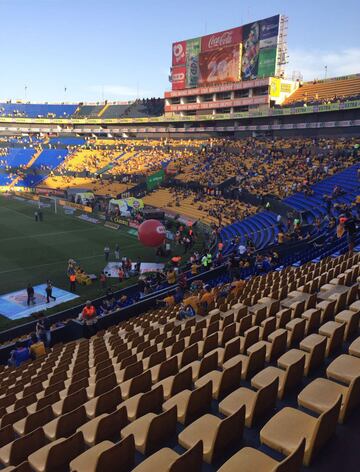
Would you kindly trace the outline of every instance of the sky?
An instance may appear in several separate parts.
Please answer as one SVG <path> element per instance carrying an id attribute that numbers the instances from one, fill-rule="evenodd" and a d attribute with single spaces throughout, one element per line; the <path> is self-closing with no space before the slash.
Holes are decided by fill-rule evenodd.
<path id="1" fill-rule="evenodd" d="M 360 72 L 360 46 L 358 20 L 360 11 L 359 0 L 303 0 L 299 2 L 292 0 L 177 0 L 0 0 L 0 99 L 59 102 L 96 102 L 102 100 L 132 100 L 138 97 L 163 96 L 164 91 L 171 88 L 168 79 L 171 62 L 171 44 L 175 41 L 199 36 L 227 29 L 280 13 L 288 17 L 288 40 L 289 62 L 286 68 L 286 74 L 290 79 L 294 71 L 300 72 L 306 80 L 324 77 L 326 64 L 328 77 L 343 75 Z"/>

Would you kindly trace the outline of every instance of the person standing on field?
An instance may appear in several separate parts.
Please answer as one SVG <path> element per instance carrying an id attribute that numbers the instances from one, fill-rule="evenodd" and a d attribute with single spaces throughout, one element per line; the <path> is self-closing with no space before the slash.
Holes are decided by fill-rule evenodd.
<path id="1" fill-rule="evenodd" d="M 47 284 L 45 289 L 46 293 L 47 301 L 46 303 L 48 303 L 50 302 L 50 298 L 54 301 L 56 301 L 56 297 L 52 295 L 52 292 L 53 288 L 52 284 L 50 280 L 47 280 Z"/>
<path id="2" fill-rule="evenodd" d="M 116 243 L 114 252 L 115 258 L 116 260 L 120 260 L 120 248 L 118 243 Z"/>
<path id="3" fill-rule="evenodd" d="M 31 301 L 32 304 L 35 304 L 34 288 L 33 287 L 31 284 L 28 284 L 27 289 L 27 304 L 29 307 Z"/>
<path id="4" fill-rule="evenodd" d="M 104 253 L 105 261 L 107 262 L 109 261 L 110 249 L 108 245 L 107 244 L 104 248 Z"/>

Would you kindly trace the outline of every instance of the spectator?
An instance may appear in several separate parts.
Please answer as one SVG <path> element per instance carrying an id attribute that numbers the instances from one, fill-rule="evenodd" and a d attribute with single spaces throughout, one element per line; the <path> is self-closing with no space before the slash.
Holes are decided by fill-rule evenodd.
<path id="1" fill-rule="evenodd" d="M 31 334 L 31 339 L 29 349 L 31 358 L 35 360 L 36 359 L 46 354 L 45 346 L 43 341 L 39 340 L 35 332 Z"/>
<path id="2" fill-rule="evenodd" d="M 31 360 L 30 353 L 28 347 L 22 346 L 20 342 L 18 340 L 15 344 L 15 349 L 11 351 L 9 360 L 8 362 L 10 366 L 18 367 L 23 363 L 29 360 Z"/>
<path id="3" fill-rule="evenodd" d="M 43 313 L 41 313 L 36 325 L 36 333 L 38 338 L 43 342 L 47 349 L 48 348 L 49 348 L 51 344 L 51 334 L 50 325 L 49 321 L 47 317 L 45 317 Z"/>
<path id="4" fill-rule="evenodd" d="M 85 330 L 85 335 L 88 339 L 96 333 L 97 314 L 94 305 L 92 305 L 91 301 L 88 300 L 80 315 L 86 329 Z"/>

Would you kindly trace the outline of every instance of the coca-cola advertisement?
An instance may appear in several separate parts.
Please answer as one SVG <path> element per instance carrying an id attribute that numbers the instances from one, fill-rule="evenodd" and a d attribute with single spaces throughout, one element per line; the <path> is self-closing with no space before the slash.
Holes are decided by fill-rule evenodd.
<path id="1" fill-rule="evenodd" d="M 186 63 L 186 41 L 179 41 L 181 42 L 173 43 L 172 48 L 172 65 L 175 66 L 185 65 Z"/>
<path id="2" fill-rule="evenodd" d="M 233 82 L 239 81 L 240 77 L 241 44 L 222 48 L 207 52 L 201 53 L 199 56 L 199 68 L 200 72 L 199 81 L 199 86 L 204 86 L 213 84 Z"/>
<path id="3" fill-rule="evenodd" d="M 186 84 L 186 66 L 180 66 L 176 67 L 173 67 L 172 70 L 171 78 L 172 86 L 172 90 L 181 90 L 185 88 Z"/>
<path id="4" fill-rule="evenodd" d="M 237 27 L 232 29 L 208 35 L 201 38 L 201 51 L 204 52 L 235 45 L 242 42 L 242 27 Z"/>

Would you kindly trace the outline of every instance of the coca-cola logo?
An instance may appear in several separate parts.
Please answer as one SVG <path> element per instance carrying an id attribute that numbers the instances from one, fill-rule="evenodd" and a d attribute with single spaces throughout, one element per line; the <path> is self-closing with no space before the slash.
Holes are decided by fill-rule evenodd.
<path id="1" fill-rule="evenodd" d="M 233 37 L 233 33 L 232 31 L 228 31 L 218 35 L 213 35 L 209 38 L 207 47 L 210 49 L 211 48 L 216 48 L 231 45 L 233 40 L 232 35 Z"/>

